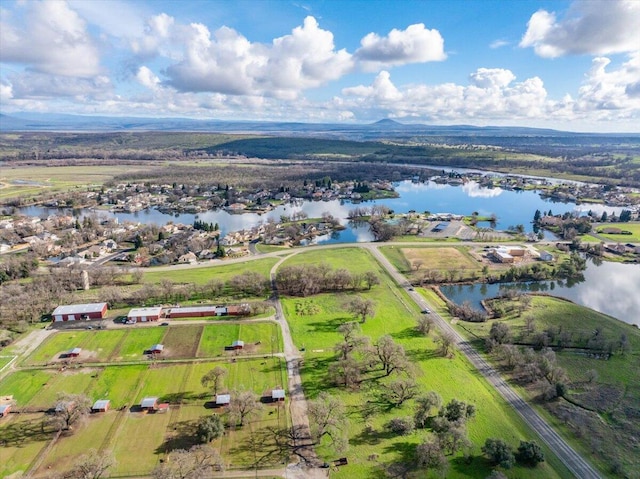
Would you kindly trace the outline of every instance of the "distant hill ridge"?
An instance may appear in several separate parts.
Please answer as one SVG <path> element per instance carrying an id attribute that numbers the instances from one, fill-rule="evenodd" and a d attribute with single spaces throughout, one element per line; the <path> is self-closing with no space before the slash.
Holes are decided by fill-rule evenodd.
<path id="1" fill-rule="evenodd" d="M 280 136 L 317 136 L 366 140 L 384 137 L 438 136 L 442 137 L 457 136 L 479 137 L 490 136 L 542 136 L 546 137 L 589 136 L 605 136 L 640 137 L 640 133 L 579 133 L 540 128 L 489 126 L 481 127 L 469 125 L 434 125 L 403 123 L 387 118 L 368 124 L 347 124 L 253 121 L 230 121 L 211 119 L 90 116 L 66 114 L 36 113 L 21 113 L 0 114 L 0 132 L 31 131 L 73 131 L 77 132 L 152 131 L 180 131 L 270 134 Z"/>

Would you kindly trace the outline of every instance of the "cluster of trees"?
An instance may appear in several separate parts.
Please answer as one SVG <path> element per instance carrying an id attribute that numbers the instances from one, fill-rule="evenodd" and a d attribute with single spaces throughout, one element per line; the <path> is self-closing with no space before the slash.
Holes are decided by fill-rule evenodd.
<path id="1" fill-rule="evenodd" d="M 0 285 L 6 282 L 18 279 L 27 278 L 36 270 L 39 264 L 37 254 L 30 252 L 22 255 L 6 255 L 2 257 L 2 262 L 0 262 Z"/>
<path id="2" fill-rule="evenodd" d="M 447 306 L 450 314 L 464 321 L 473 322 L 485 322 L 487 319 L 487 315 L 485 311 L 478 310 L 472 307 L 470 303 L 466 300 L 461 306 L 451 301 L 447 301 Z"/>
<path id="3" fill-rule="evenodd" d="M 218 223 L 208 223 L 202 220 L 196 220 L 198 219 L 194 220 L 193 227 L 195 230 L 199 230 L 207 232 L 219 231 L 219 227 Z"/>
<path id="4" fill-rule="evenodd" d="M 324 292 L 369 290 L 380 282 L 378 275 L 371 271 L 360 274 L 355 274 L 345 269 L 333 269 L 325 262 L 318 265 L 298 265 L 284 266 L 278 269 L 276 276 L 276 286 L 281 293 L 293 296 L 307 296 Z"/>
<path id="5" fill-rule="evenodd" d="M 521 441 L 516 451 L 513 451 L 503 440 L 495 438 L 488 438 L 485 443 L 482 450 L 492 465 L 507 469 L 512 468 L 517 462 L 528 467 L 534 467 L 545 460 L 543 451 L 535 441 Z"/>

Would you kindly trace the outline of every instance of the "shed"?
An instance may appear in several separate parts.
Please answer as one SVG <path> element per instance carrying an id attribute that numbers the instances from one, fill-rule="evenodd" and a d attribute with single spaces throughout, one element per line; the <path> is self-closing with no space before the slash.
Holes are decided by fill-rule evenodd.
<path id="1" fill-rule="evenodd" d="M 84 319 L 102 319 L 105 317 L 108 308 L 107 303 L 88 303 L 86 304 L 64 305 L 58 306 L 52 313 L 53 320 L 56 322 L 63 321 L 70 321 Z"/>
<path id="2" fill-rule="evenodd" d="M 284 401 L 285 399 L 285 390 L 283 389 L 273 389 L 271 392 L 271 397 L 273 401 Z"/>
<path id="3" fill-rule="evenodd" d="M 244 345 L 244 341 L 240 340 L 236 340 L 231 344 L 232 349 L 236 350 L 243 349 Z"/>
<path id="4" fill-rule="evenodd" d="M 168 411 L 169 409 L 169 403 L 159 403 L 157 407 L 157 412 L 160 413 L 164 413 Z"/>
<path id="5" fill-rule="evenodd" d="M 9 413 L 11 409 L 11 404 L 3 404 L 1 405 L 0 406 L 0 417 L 6 417 Z"/>
<path id="6" fill-rule="evenodd" d="M 162 307 L 144 307 L 142 308 L 134 308 L 130 310 L 127 316 L 127 321 L 134 322 L 138 322 L 157 321 L 161 317 L 162 313 Z"/>
<path id="7" fill-rule="evenodd" d="M 92 412 L 107 412 L 110 407 L 110 400 L 106 399 L 100 399 L 102 400 L 97 400 L 93 405 L 91 409 Z"/>
<path id="8" fill-rule="evenodd" d="M 141 409 L 151 411 L 155 411 L 158 407 L 158 398 L 156 397 L 146 397 L 144 398 L 143 398 L 140 404 Z"/>
<path id="9" fill-rule="evenodd" d="M 215 403 L 217 406 L 221 406 L 228 405 L 230 402 L 230 394 L 217 394 L 215 399 Z"/>
<path id="10" fill-rule="evenodd" d="M 161 344 L 155 344 L 149 348 L 149 351 L 153 354 L 160 354 L 164 350 L 164 346 Z"/>
<path id="11" fill-rule="evenodd" d="M 82 351 L 81 348 L 77 347 L 75 347 L 67 352 L 66 355 L 68 357 L 78 357 Z"/>
<path id="12" fill-rule="evenodd" d="M 543 261 L 552 261 L 554 258 L 552 254 L 550 252 L 546 251 L 541 251 L 539 257 L 540 260 Z"/>

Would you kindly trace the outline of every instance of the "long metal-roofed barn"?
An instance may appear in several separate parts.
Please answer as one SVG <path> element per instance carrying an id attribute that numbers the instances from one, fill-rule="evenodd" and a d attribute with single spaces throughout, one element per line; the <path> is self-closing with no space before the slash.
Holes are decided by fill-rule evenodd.
<path id="1" fill-rule="evenodd" d="M 85 319 L 102 319 L 105 317 L 108 308 L 107 303 L 88 303 L 86 304 L 60 305 L 52 313 L 53 320 L 57 322 L 62 321 L 71 321 Z"/>

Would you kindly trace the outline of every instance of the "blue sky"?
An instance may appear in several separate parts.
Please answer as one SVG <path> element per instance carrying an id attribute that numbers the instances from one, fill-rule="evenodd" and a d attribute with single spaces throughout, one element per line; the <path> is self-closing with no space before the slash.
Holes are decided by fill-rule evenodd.
<path id="1" fill-rule="evenodd" d="M 291 121 L 363 123 L 389 118 L 406 123 L 535 126 L 578 131 L 640 131 L 640 0 L 580 0 L 566 1 L 500 0 L 362 1 L 352 0 L 294 1 L 272 0 L 219 1 L 63 0 L 0 1 L 0 110 L 6 114 L 20 111 L 135 116 L 150 116 Z"/>

